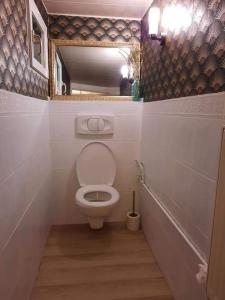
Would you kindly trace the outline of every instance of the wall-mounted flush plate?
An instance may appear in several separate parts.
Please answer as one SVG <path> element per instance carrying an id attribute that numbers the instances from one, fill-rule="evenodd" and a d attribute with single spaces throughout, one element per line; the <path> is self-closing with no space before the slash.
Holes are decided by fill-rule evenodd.
<path id="1" fill-rule="evenodd" d="M 79 115 L 76 120 L 76 129 L 77 133 L 85 135 L 100 135 L 113 134 L 114 130 L 114 116 L 112 115 Z"/>

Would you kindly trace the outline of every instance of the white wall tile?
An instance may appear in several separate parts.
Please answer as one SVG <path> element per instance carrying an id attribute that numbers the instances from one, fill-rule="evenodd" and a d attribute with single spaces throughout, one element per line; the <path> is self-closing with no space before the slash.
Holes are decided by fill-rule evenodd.
<path id="1" fill-rule="evenodd" d="M 53 201 L 54 209 L 53 224 L 73 224 L 86 223 L 86 219 L 84 217 L 81 213 L 79 209 L 75 204 L 75 197 L 76 191 L 79 187 L 74 169 L 75 168 L 70 168 L 66 169 L 55 169 L 53 172 Z"/>
<path id="2" fill-rule="evenodd" d="M 76 119 L 79 113 L 55 113 L 51 114 L 51 138 L 53 141 L 74 140 L 81 140 L 91 138 L 89 137 L 82 137 L 76 133 Z M 136 141 L 139 136 L 139 115 L 136 113 L 134 114 L 115 115 L 114 124 L 115 130 L 113 135 L 105 136 L 99 136 L 98 139 L 105 140 L 111 140 Z M 97 113 L 101 114 L 101 110 Z"/>
<path id="3" fill-rule="evenodd" d="M 48 207 L 49 203 L 48 199 L 51 197 L 51 178 L 46 177 L 46 180 L 42 186 L 32 204 L 26 212 L 23 219 L 21 219 L 20 225 L 17 227 L 13 236 L 0 254 L 0 260 L 1 264 L 0 273 L 0 290 L 2 299 L 7 300 L 30 300 L 30 295 L 35 278 L 38 271 L 39 264 L 46 239 L 48 233 L 49 223 Z"/>
<path id="4" fill-rule="evenodd" d="M 208 258 L 209 254 L 214 204 L 216 189 L 216 184 L 219 160 L 220 146 L 222 135 L 222 129 L 225 124 L 225 93 L 168 100 L 144 104 L 143 108 L 141 158 L 145 166 L 146 178 L 146 183 L 153 192 L 159 198 L 161 202 L 169 211 L 186 234 L 204 257 Z"/>
<path id="5" fill-rule="evenodd" d="M 142 227 L 146 237 L 162 270 L 166 277 L 175 298 L 175 299 L 190 300 L 207 300 L 206 291 L 206 285 L 197 283 L 196 276 L 198 272 L 198 264 L 203 263 L 201 259 L 196 254 L 180 232 L 165 212 L 161 209 L 156 200 L 145 188 L 141 187 L 141 199 Z"/>
<path id="6" fill-rule="evenodd" d="M 225 120 L 220 120 L 201 118 L 203 119 L 194 119 L 193 122 L 195 129 L 193 144 L 194 151 L 193 152 L 193 157 L 192 164 L 195 169 L 201 172 L 210 178 L 217 180 L 218 167 L 220 151 L 220 147 L 222 136 L 222 129 L 225 124 Z"/>
<path id="7" fill-rule="evenodd" d="M 55 112 L 64 113 L 69 113 L 73 112 L 80 113 L 89 113 L 90 111 L 94 113 L 98 113 L 101 112 L 102 114 L 106 113 L 114 113 L 115 115 L 132 114 L 136 114 L 138 110 L 140 110 L 142 106 L 142 103 L 127 101 L 117 101 L 113 102 L 109 101 L 96 101 L 92 102 L 88 101 L 51 101 L 50 104 L 50 113 L 57 113 Z"/>
<path id="8" fill-rule="evenodd" d="M 51 136 L 51 140 L 56 141 L 68 140 L 67 139 L 73 140 L 76 138 L 75 125 L 77 114 L 78 113 L 66 113 L 68 114 L 60 113 L 54 113 L 50 115 L 50 126 Z"/>
<path id="9" fill-rule="evenodd" d="M 51 201 L 51 159 L 49 133 L 49 123 L 48 102 L 23 96 L 16 94 L 0 91 L 0 176 L 0 266 L 0 294 L 2 299 L 7 300 L 28 300 L 38 268 L 43 247 L 51 220 L 51 215 L 49 209 Z"/>

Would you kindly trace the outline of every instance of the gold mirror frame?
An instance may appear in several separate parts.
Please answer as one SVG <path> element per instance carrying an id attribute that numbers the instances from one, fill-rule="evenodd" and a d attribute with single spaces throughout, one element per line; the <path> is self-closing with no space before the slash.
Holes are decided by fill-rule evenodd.
<path id="1" fill-rule="evenodd" d="M 91 101 L 101 100 L 104 101 L 131 101 L 133 97 L 129 96 L 109 96 L 87 95 L 56 95 L 55 90 L 55 58 L 56 50 L 57 46 L 63 46 L 98 47 L 119 48 L 123 48 L 127 47 L 131 48 L 134 54 L 133 59 L 134 72 L 136 79 L 140 80 L 140 44 L 136 43 L 132 44 L 133 43 L 125 43 L 109 42 L 91 41 L 69 40 L 51 39 L 49 42 L 49 59 L 50 81 L 50 96 L 51 100 L 58 100 Z"/>

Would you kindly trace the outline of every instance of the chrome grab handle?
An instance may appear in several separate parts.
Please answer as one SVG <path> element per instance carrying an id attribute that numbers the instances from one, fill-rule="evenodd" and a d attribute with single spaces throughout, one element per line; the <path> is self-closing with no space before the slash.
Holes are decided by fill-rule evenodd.
<path id="1" fill-rule="evenodd" d="M 145 176 L 144 167 L 143 163 L 137 160 L 135 160 L 139 169 L 140 173 L 139 174 L 139 179 L 142 184 L 145 184 Z"/>

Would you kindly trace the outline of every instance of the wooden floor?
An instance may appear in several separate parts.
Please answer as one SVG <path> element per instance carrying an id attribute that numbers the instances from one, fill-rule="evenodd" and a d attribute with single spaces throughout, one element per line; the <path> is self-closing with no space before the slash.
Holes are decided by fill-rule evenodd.
<path id="1" fill-rule="evenodd" d="M 106 225 L 104 229 L 99 231 L 91 231 L 86 225 L 76 226 L 56 226 L 52 228 L 41 264 L 40 269 L 32 295 L 32 300 L 171 300 L 173 299 L 163 276 L 146 242 L 142 232 L 132 233 L 128 231 L 121 225 Z"/>

